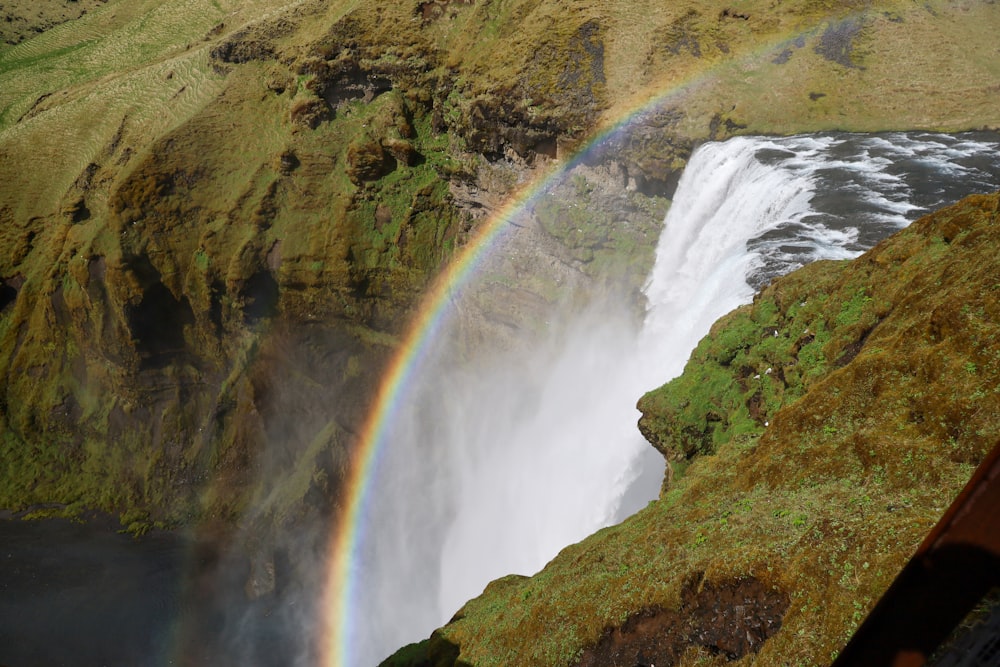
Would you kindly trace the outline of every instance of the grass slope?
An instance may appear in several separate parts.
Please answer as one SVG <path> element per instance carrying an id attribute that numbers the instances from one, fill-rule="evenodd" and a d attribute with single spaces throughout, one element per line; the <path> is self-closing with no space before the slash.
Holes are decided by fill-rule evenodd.
<path id="1" fill-rule="evenodd" d="M 77 19 L 100 6 L 108 0 L 8 0 L 0 11 L 0 50 L 34 37 L 60 24 Z"/>

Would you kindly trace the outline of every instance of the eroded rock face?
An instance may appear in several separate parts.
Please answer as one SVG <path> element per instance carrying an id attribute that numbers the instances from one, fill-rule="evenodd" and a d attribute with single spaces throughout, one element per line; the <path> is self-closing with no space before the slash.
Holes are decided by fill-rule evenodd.
<path id="1" fill-rule="evenodd" d="M 417 7 L 417 14 L 426 22 L 432 22 L 440 19 L 448 15 L 454 19 L 455 14 L 448 14 L 449 7 L 454 11 L 453 5 L 469 5 L 473 4 L 475 0 L 428 0 L 430 1 L 420 3 Z"/>
<path id="2" fill-rule="evenodd" d="M 555 158 L 557 140 L 576 133 L 578 128 L 592 125 L 602 107 L 605 80 L 604 49 L 601 24 L 596 21 L 588 21 L 579 26 L 566 40 L 565 44 L 542 44 L 528 63 L 522 80 L 517 86 L 477 96 L 457 125 L 453 129 L 466 139 L 470 148 L 487 156 L 502 157 L 508 149 L 524 159 L 540 153 Z"/>
<path id="3" fill-rule="evenodd" d="M 15 276 L 0 281 L 0 312 L 12 304 L 13 304 L 17 297 L 20 288 L 24 281 L 23 276 Z"/>
<path id="4" fill-rule="evenodd" d="M 361 141 L 351 144 L 347 155 L 348 165 L 347 173 L 352 182 L 359 186 L 368 181 L 374 181 L 394 170 L 397 163 L 395 157 L 388 153 L 379 142 L 365 136 Z"/>
<path id="5" fill-rule="evenodd" d="M 277 56 L 274 40 L 288 34 L 294 30 L 295 24 L 286 20 L 274 22 L 268 22 L 238 31 L 213 48 L 209 54 L 212 58 L 222 63 L 233 64 L 240 64 L 256 61 L 274 60 Z"/>
<path id="6" fill-rule="evenodd" d="M 754 578 L 715 583 L 695 577 L 686 584 L 681 593 L 681 606 L 677 609 L 650 608 L 633 614 L 619 627 L 607 629 L 597 645 L 586 650 L 576 665 L 580 667 L 602 667 L 607 665 L 670 666 L 677 664 L 686 651 L 699 648 L 730 661 L 736 660 L 759 650 L 763 642 L 779 630 L 789 603 L 788 595 Z"/>

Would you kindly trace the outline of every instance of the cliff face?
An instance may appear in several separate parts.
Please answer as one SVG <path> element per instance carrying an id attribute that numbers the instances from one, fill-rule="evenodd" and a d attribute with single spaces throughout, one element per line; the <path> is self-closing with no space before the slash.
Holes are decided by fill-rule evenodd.
<path id="1" fill-rule="evenodd" d="M 112 0 L 84 5 L 74 21 L 62 3 L 11 5 L 11 32 L 0 52 L 0 397 L 0 507 L 19 510 L 41 505 L 114 511 L 136 530 L 211 516 L 232 521 L 252 505 L 269 522 L 329 508 L 375 379 L 427 281 L 488 213 L 548 161 L 570 155 L 600 124 L 632 112 L 649 94 L 672 91 L 536 209 L 538 225 L 523 239 L 543 259 L 505 268 L 537 309 L 565 296 L 539 287 L 538 272 L 561 271 L 582 291 L 595 279 L 637 286 L 672 184 L 694 142 L 735 132 L 930 127 L 958 129 L 997 124 L 994 58 L 977 56 L 993 49 L 994 11 L 982 3 L 840 7 L 832 15 L 822 3 L 726 3 L 580 2 L 568 13 L 560 2 L 318 2 Z M 587 213 L 568 216 L 567 202 L 589 197 Z M 504 294 L 484 295 L 483 311 L 503 307 Z M 613 223 L 621 209 L 635 222 L 630 233 Z"/>
<path id="2" fill-rule="evenodd" d="M 539 148 L 549 154 L 572 122 L 580 133 L 596 120 L 602 54 L 591 26 L 573 24 L 565 35 L 572 60 L 554 74 L 540 67 L 527 86 L 556 85 L 578 93 L 532 116 L 506 106 L 510 93 L 482 100 L 448 63 L 447 41 L 461 34 L 440 29 L 443 7 L 405 3 L 389 9 L 355 8 L 348 3 L 116 3 L 0 53 L 5 90 L 0 118 L 2 257 L 0 433 L 4 447 L 0 507 L 14 509 L 56 505 L 117 511 L 136 530 L 210 515 L 232 521 L 250 504 L 262 515 L 281 522 L 310 508 L 329 508 L 352 436 L 380 370 L 423 287 L 474 225 L 528 172 Z M 640 211 L 647 224 L 655 224 L 664 208 Z M 560 243 L 536 234 L 556 254 Z M 486 20 L 467 8 L 466 22 Z"/>
<path id="3" fill-rule="evenodd" d="M 658 500 L 623 523 L 566 548 L 536 576 L 497 580 L 427 641 L 401 652 L 386 664 L 466 664 L 485 665 L 722 664 L 756 652 L 759 664 L 827 664 L 844 643 L 1000 435 L 1000 324 L 995 295 L 1000 239 L 1000 195 L 974 196 L 921 220 L 852 262 L 818 262 L 774 281 L 749 304 L 722 318 L 696 349 L 681 376 L 641 399 L 642 431 L 671 462 L 674 472 Z"/>

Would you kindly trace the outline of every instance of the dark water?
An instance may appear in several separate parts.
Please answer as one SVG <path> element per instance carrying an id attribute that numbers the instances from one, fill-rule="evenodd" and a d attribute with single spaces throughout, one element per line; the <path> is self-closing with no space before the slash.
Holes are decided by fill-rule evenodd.
<path id="1" fill-rule="evenodd" d="M 181 611 L 181 583 L 188 542 L 175 534 L 155 534 L 136 540 L 106 528 L 60 520 L 31 521 L 0 521 L 0 663 L 6 667 L 47 667 L 135 665 L 170 665 L 173 623 Z"/>
<path id="2" fill-rule="evenodd" d="M 760 253 L 760 261 L 747 280 L 758 289 L 773 278 L 818 258 L 855 256 L 923 215 L 953 203 L 970 194 L 1000 191 L 1000 134 L 993 132 L 969 132 L 952 135 L 923 132 L 868 134 L 839 133 L 753 139 L 760 146 L 755 157 L 759 162 L 783 173 L 788 180 L 799 182 L 810 194 L 808 209 L 747 243 L 749 251 Z"/>
<path id="3" fill-rule="evenodd" d="M 293 567 L 281 549 L 271 550 L 279 576 L 274 589 L 252 600 L 244 590 L 250 572 L 249 559 L 228 539 L 194 539 L 182 533 L 158 532 L 136 538 L 118 533 L 109 518 L 90 523 L 76 523 L 65 520 L 21 521 L 0 520 L 0 667 L 157 667 L 173 665 L 282 667 L 315 663 L 311 648 L 312 606 L 317 589 L 315 573 Z M 315 540 L 305 536 L 297 547 L 309 553 Z"/>

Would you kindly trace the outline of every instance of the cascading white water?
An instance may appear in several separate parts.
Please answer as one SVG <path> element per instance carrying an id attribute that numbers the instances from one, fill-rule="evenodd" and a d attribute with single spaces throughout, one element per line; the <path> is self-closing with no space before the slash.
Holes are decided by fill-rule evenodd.
<path id="1" fill-rule="evenodd" d="M 647 360 L 650 371 L 643 379 L 643 386 L 665 381 L 679 374 L 692 348 L 720 316 L 750 299 L 754 291 L 747 282 L 747 276 L 759 260 L 757 254 L 748 251 L 746 242 L 783 223 L 800 220 L 811 211 L 812 181 L 806 176 L 771 167 L 758 161 L 754 156 L 761 146 L 760 139 L 738 138 L 726 143 L 705 144 L 693 157 L 681 180 L 657 249 L 657 258 L 646 292 L 650 308 L 642 333 L 639 354 Z"/>
<path id="2" fill-rule="evenodd" d="M 493 579 L 509 573 L 532 574 L 564 547 L 633 511 L 655 496 L 659 475 L 644 475 L 646 488 L 632 487 L 643 465 L 654 465 L 657 458 L 636 430 L 635 400 L 648 390 L 679 374 L 694 345 L 719 316 L 751 298 L 755 286 L 814 259 L 851 257 L 913 219 L 919 211 L 956 200 L 966 192 L 1000 188 L 1000 172 L 996 136 L 883 135 L 878 136 L 830 135 L 779 139 L 743 138 L 701 146 L 690 159 L 666 220 L 646 294 L 650 307 L 645 323 L 638 329 L 627 312 L 602 304 L 554 324 L 528 356 L 481 358 L 472 365 L 433 365 L 409 405 L 395 421 L 380 469 L 361 559 L 366 565 L 356 601 L 353 642 L 359 667 L 375 664 L 398 646 L 425 637 Z"/>

